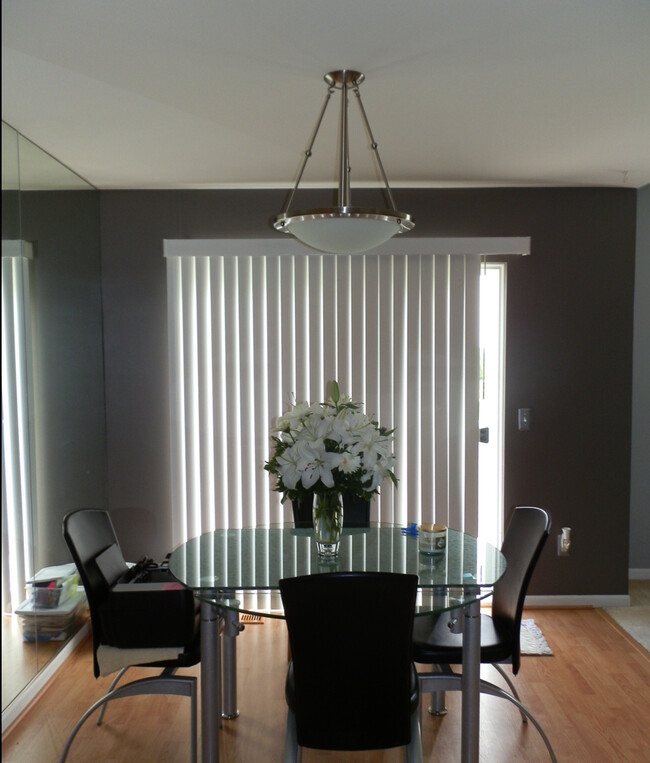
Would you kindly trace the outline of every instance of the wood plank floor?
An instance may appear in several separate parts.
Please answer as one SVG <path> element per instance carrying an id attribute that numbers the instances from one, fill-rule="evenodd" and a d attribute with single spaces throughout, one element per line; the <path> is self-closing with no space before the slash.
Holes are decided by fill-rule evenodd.
<path id="1" fill-rule="evenodd" d="M 21 623 L 18 617 L 14 615 L 4 614 L 2 624 L 2 707 L 5 708 L 34 677 L 58 652 L 64 645 L 64 641 L 25 642 L 22 635 L 23 631 Z M 76 621 L 70 631 L 75 634 L 88 618 L 87 609 Z"/>
<path id="2" fill-rule="evenodd" d="M 650 759 L 650 655 L 599 609 L 555 610 L 540 609 L 525 611 L 540 627 L 554 652 L 554 657 L 525 657 L 516 682 L 523 700 L 548 733 L 559 761 L 602 763 L 647 763 Z M 228 763 L 265 763 L 282 760 L 286 712 L 283 692 L 287 650 L 284 622 L 267 620 L 262 624 L 248 625 L 238 640 L 239 719 L 224 722 L 221 756 Z M 99 729 L 91 718 L 78 734 L 68 759 L 72 763 L 104 762 L 137 763 L 152 761 L 188 762 L 189 702 L 184 698 L 152 696 L 122 699 L 109 706 L 103 725 Z M 52 763 L 57 757 L 73 724 L 109 683 L 109 679 L 92 679 L 90 640 L 86 642 L 26 715 L 3 739 L 2 760 L 6 763 Z M 548 761 L 544 745 L 532 724 L 523 725 L 515 708 L 509 702 L 486 696 L 481 699 L 481 762 Z M 454 692 L 447 695 L 449 714 L 439 719 L 422 712 L 424 761 L 454 761 L 460 759 L 460 695 Z M 367 763 L 397 763 L 402 760 L 400 750 L 353 754 L 329 753 L 305 750 L 303 762 L 352 761 Z M 496 682 L 500 680 L 489 666 L 483 668 L 484 677 Z M 338 722 L 333 708 L 332 723 Z"/>

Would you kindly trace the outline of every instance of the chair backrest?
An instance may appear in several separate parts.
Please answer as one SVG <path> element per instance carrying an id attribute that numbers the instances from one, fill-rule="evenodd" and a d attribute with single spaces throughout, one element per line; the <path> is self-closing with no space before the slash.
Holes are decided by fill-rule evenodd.
<path id="1" fill-rule="evenodd" d="M 83 583 L 89 607 L 92 627 L 95 677 L 100 674 L 96 656 L 97 647 L 102 643 L 102 628 L 99 609 L 108 596 L 110 588 L 120 575 L 128 569 L 123 559 L 117 538 L 108 512 L 96 509 L 80 509 L 67 514 L 63 521 L 63 535 Z"/>
<path id="2" fill-rule="evenodd" d="M 299 745 L 318 749 L 347 750 L 379 749 L 408 744 L 410 740 L 411 640 L 418 576 L 395 573 L 366 572 L 336 572 L 279 580 L 288 628 L 293 666 L 297 739 Z"/>
<path id="3" fill-rule="evenodd" d="M 517 506 L 507 529 L 501 550 L 507 561 L 506 571 L 494 588 L 492 608 L 492 618 L 511 634 L 513 647 L 512 652 L 512 667 L 514 675 L 518 672 L 520 664 L 520 633 L 522 612 L 526 592 L 536 564 L 549 534 L 551 523 L 550 514 L 543 508 L 531 506 Z"/>

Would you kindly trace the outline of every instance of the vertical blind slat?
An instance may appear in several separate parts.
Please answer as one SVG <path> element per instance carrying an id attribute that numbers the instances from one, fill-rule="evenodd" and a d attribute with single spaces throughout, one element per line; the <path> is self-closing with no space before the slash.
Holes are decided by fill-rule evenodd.
<path id="1" fill-rule="evenodd" d="M 206 258 L 199 258 L 196 263 L 197 329 L 197 358 L 199 414 L 200 470 L 200 483 L 201 519 L 199 528 L 210 527 L 212 522 L 211 508 L 215 503 L 214 447 L 215 439 L 213 425 L 214 416 L 213 407 L 213 398 L 214 380 L 212 374 L 213 367 L 212 312 L 210 289 L 210 260 Z"/>
<path id="2" fill-rule="evenodd" d="M 435 338 L 434 351 L 434 393 L 435 397 L 434 408 L 435 478 L 435 520 L 440 523 L 449 525 L 449 477 L 448 472 L 449 456 L 449 447 L 448 443 L 449 427 L 448 415 L 449 407 L 449 257 L 436 257 L 434 262 L 435 278 L 434 284 L 435 292 L 434 308 L 435 312 L 434 334 Z"/>
<path id="3" fill-rule="evenodd" d="M 340 379 L 337 359 L 338 357 L 338 327 L 337 312 L 334 308 L 338 301 L 337 278 L 337 271 L 338 257 L 322 257 L 322 282 L 323 296 L 321 297 L 323 306 L 323 318 L 322 322 L 323 334 L 322 338 L 323 348 L 323 375 L 321 393 L 316 399 L 321 400 L 325 393 L 326 374 L 331 374 L 331 379 Z"/>
<path id="4" fill-rule="evenodd" d="M 196 334 L 197 328 L 196 295 L 196 262 L 183 262 L 182 295 L 184 315 L 182 333 L 183 383 L 184 397 L 183 401 L 184 413 L 184 437 L 185 445 L 184 454 L 185 460 L 183 465 L 185 477 L 186 500 L 188 508 L 197 506 L 200 492 L 200 451 L 198 446 L 199 426 L 197 391 L 198 387 Z M 200 519 L 193 511 L 188 513 L 186 520 L 189 524 L 186 530 L 194 534 Z"/>
<path id="5" fill-rule="evenodd" d="M 3 421 L 3 531 L 6 535 L 6 551 L 3 555 L 2 584 L 3 612 L 12 612 L 24 600 L 25 582 L 33 572 L 32 537 L 31 519 L 33 499 L 31 477 L 32 471 L 33 439 L 30 422 L 33 421 L 32 344 L 30 313 L 29 258 L 22 256 L 2 256 L 2 399 Z"/>
<path id="6" fill-rule="evenodd" d="M 405 402 L 407 419 L 409 423 L 407 455 L 408 459 L 407 505 L 405 510 L 404 521 L 411 521 L 414 506 L 422 510 L 422 441 L 424 435 L 422 424 L 422 377 L 421 373 L 422 355 L 422 319 L 421 312 L 422 286 L 420 266 L 422 257 L 413 255 L 407 259 L 406 301 L 407 309 L 406 319 L 407 323 L 405 344 L 407 355 L 405 367 L 404 389 L 408 389 Z"/>
<path id="7" fill-rule="evenodd" d="M 184 438 L 179 435 L 184 429 L 183 423 L 184 413 L 183 409 L 184 391 L 182 381 L 182 371 L 183 367 L 181 341 L 183 310 L 181 291 L 182 258 L 172 258 L 167 261 L 168 323 L 168 339 L 170 394 L 171 451 L 171 499 L 173 508 L 172 517 L 172 540 L 175 547 L 187 536 L 185 525 L 188 509 L 185 502 L 184 477 L 185 471 L 182 465 L 184 461 Z"/>
<path id="8" fill-rule="evenodd" d="M 395 414 L 393 389 L 394 375 L 393 371 L 395 338 L 394 333 L 394 293 L 393 282 L 395 258 L 378 258 L 379 272 L 379 327 L 379 350 L 380 354 L 378 366 L 379 392 L 378 420 L 384 427 L 396 427 L 401 424 Z M 379 520 L 384 521 L 391 521 L 394 514 L 394 501 L 395 491 L 382 486 Z M 397 479 L 402 481 L 402 475 L 397 471 Z"/>
<path id="9" fill-rule="evenodd" d="M 241 521 L 243 526 L 254 526 L 256 522 L 255 459 L 250 457 L 257 452 L 255 432 L 255 402 L 254 398 L 255 372 L 253 334 L 253 284 L 252 257 L 241 257 L 238 275 L 240 299 L 238 316 L 240 345 L 239 349 L 240 363 L 239 370 L 241 439 L 239 445 L 239 454 L 242 492 Z"/>
<path id="10" fill-rule="evenodd" d="M 227 424 L 227 404 L 225 324 L 225 282 L 223 257 L 210 257 L 210 290 L 212 301 L 213 376 L 215 386 L 213 390 L 213 430 L 215 434 L 214 460 L 215 486 L 215 506 L 206 508 L 214 514 L 211 523 L 205 529 L 215 529 L 218 517 L 221 527 L 224 523 L 223 518 L 228 502 L 228 441 L 225 435 Z"/>
<path id="11" fill-rule="evenodd" d="M 359 257 L 350 257 L 350 338 L 351 372 L 352 383 L 350 389 L 356 390 L 353 395 L 358 401 L 366 402 L 366 338 L 365 333 L 366 309 L 365 256 Z"/>
<path id="12" fill-rule="evenodd" d="M 310 321 L 309 296 L 309 258 L 306 256 L 296 257 L 295 270 L 295 359 L 296 379 L 294 391 L 298 399 L 310 399 L 311 394 L 309 369 L 310 363 L 309 331 Z"/>
<path id="13" fill-rule="evenodd" d="M 476 257 L 466 257 L 465 300 L 465 321 L 466 325 L 465 356 L 465 398 L 464 402 L 465 420 L 465 449 L 463 462 L 465 470 L 465 494 L 464 513 L 465 531 L 475 535 L 478 533 L 478 459 L 480 358 L 479 349 L 480 323 L 480 258 Z"/>
<path id="14" fill-rule="evenodd" d="M 407 520 L 409 489 L 411 478 L 409 471 L 409 435 L 414 425 L 408 414 L 408 406 L 410 402 L 406 398 L 407 379 L 406 366 L 408 354 L 407 297 L 407 257 L 394 257 L 393 286 L 393 336 L 392 340 L 393 358 L 392 380 L 393 384 L 392 399 L 393 414 L 390 420 L 396 423 L 395 441 L 396 471 L 402 478 L 402 487 L 397 493 L 392 513 L 394 521 L 404 524 Z M 409 507 L 413 515 L 420 508 Z M 417 517 L 410 521 L 417 521 Z"/>
<path id="15" fill-rule="evenodd" d="M 238 258 L 224 258 L 224 307 L 225 365 L 226 403 L 224 419 L 225 426 L 221 433 L 221 439 L 226 445 L 225 460 L 227 472 L 227 490 L 225 510 L 221 512 L 221 516 L 217 515 L 217 527 L 235 527 L 240 526 L 242 511 L 241 498 L 242 494 L 240 453 L 241 449 L 240 376 L 241 370 L 239 348 L 239 300 Z"/>
<path id="16" fill-rule="evenodd" d="M 337 316 L 337 359 L 338 381 L 342 389 L 347 391 L 351 396 L 355 396 L 351 371 L 350 326 L 350 256 L 344 255 L 337 257 L 337 278 L 336 282 L 337 292 L 336 310 Z"/>
<path id="17" fill-rule="evenodd" d="M 464 480 L 463 463 L 465 426 L 463 409 L 465 382 L 464 366 L 465 350 L 465 322 L 464 295 L 465 265 L 464 258 L 450 258 L 449 354 L 448 358 L 449 372 L 449 425 L 448 429 L 449 459 L 448 469 L 449 479 L 448 525 L 463 530 Z M 455 294 L 462 295 L 462 298 L 452 299 Z"/>
<path id="18" fill-rule="evenodd" d="M 435 430 L 434 359 L 435 355 L 434 334 L 434 303 L 435 299 L 434 284 L 433 258 L 424 256 L 420 260 L 420 307 L 421 353 L 420 369 L 421 391 L 420 396 L 421 444 L 420 466 L 421 476 L 421 501 L 422 521 L 429 523 L 434 522 L 434 508 Z"/>
<path id="19" fill-rule="evenodd" d="M 269 411 L 268 402 L 269 376 L 268 372 L 269 364 L 268 351 L 269 343 L 267 329 L 266 281 L 267 277 L 266 266 L 267 262 L 266 258 L 253 258 L 253 304 L 259 307 L 252 313 L 253 323 L 252 346 L 255 383 L 252 386 L 253 403 L 255 408 L 254 421 L 254 446 L 255 456 L 254 471 L 261 469 L 269 454 Z M 256 518 L 259 523 L 268 524 L 270 519 L 269 495 L 261 479 L 257 479 L 256 473 L 254 498 L 256 509 Z"/>

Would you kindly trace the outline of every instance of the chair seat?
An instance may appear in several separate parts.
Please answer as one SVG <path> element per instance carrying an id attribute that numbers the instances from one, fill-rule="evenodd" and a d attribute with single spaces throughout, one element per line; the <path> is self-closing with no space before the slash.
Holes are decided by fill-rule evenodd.
<path id="1" fill-rule="evenodd" d="M 193 641 L 189 646 L 169 647 L 163 647 L 148 649 L 140 648 L 128 649 L 99 644 L 96 651 L 96 657 L 101 676 L 106 676 L 125 667 L 170 668 L 179 668 L 192 667 L 200 662 L 200 632 L 198 628 Z"/>
<path id="2" fill-rule="evenodd" d="M 296 708 L 295 691 L 295 684 L 293 662 L 289 663 L 285 685 L 285 694 L 288 707 L 295 712 Z M 418 706 L 419 700 L 419 688 L 418 675 L 414 665 L 411 665 L 410 705 L 410 711 L 415 712 Z M 359 683 L 359 691 L 364 691 L 364 687 L 362 682 Z"/>
<path id="3" fill-rule="evenodd" d="M 414 662 L 432 664 L 462 664 L 462 648 L 463 638 L 462 633 L 453 633 L 447 625 L 453 616 L 448 611 L 440 615 L 418 617 L 414 619 L 412 653 Z M 486 614 L 481 614 L 481 663 L 493 663 L 507 660 L 512 655 L 512 638 L 511 627 L 507 624 L 502 624 Z"/>

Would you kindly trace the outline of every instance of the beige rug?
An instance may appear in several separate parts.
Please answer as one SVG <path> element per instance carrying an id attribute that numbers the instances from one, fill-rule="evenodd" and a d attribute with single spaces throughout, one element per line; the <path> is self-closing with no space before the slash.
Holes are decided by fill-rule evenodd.
<path id="1" fill-rule="evenodd" d="M 604 608 L 605 612 L 617 622 L 627 633 L 647 650 L 650 651 L 650 603 L 650 580 L 631 580 L 629 589 L 630 591 L 631 607 L 614 607 Z"/>
<path id="2" fill-rule="evenodd" d="M 520 651 L 522 655 L 541 655 L 552 656 L 553 652 L 547 643 L 540 629 L 535 623 L 533 619 L 522 619 L 521 623 L 520 642 Z"/>

